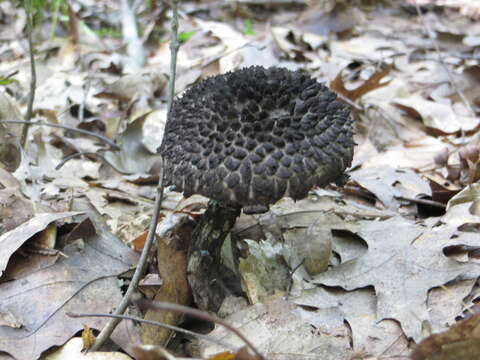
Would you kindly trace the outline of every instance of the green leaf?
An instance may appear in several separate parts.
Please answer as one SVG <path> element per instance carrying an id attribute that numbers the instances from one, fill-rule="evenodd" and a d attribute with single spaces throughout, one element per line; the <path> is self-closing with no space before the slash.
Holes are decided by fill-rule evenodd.
<path id="1" fill-rule="evenodd" d="M 244 29 L 243 31 L 244 35 L 249 36 L 255 35 L 255 31 L 253 29 L 253 23 L 251 19 L 245 19 L 244 22 Z"/>
<path id="2" fill-rule="evenodd" d="M 103 27 L 104 28 L 94 29 L 93 28 L 93 32 L 97 34 L 99 36 L 103 38 L 104 37 L 109 37 L 119 39 L 122 37 L 121 31 L 115 28 Z"/>
<path id="3" fill-rule="evenodd" d="M 2 86 L 8 85 L 14 82 L 16 80 L 9 78 L 0 78 L 0 85 L 4 85 Z"/>
<path id="4" fill-rule="evenodd" d="M 178 40 L 183 43 L 184 42 L 188 41 L 196 32 L 194 31 L 190 31 L 188 32 L 182 32 L 178 34 Z"/>

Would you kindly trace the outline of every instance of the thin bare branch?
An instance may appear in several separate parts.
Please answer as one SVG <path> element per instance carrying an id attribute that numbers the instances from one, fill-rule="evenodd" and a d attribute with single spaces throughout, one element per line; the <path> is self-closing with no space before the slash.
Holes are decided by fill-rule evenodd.
<path id="1" fill-rule="evenodd" d="M 104 157 L 102 154 L 94 152 L 78 152 L 64 158 L 54 169 L 58 170 L 65 165 L 65 163 L 72 159 L 82 156 L 93 156 L 98 158 L 103 162 L 108 165 L 115 171 L 122 175 L 130 175 L 133 173 L 126 172 L 118 168 Z"/>
<path id="2" fill-rule="evenodd" d="M 30 126 L 33 125 L 45 126 L 65 129 L 66 130 L 79 133 L 93 137 L 94 137 L 109 145 L 112 149 L 117 150 L 121 148 L 109 139 L 101 135 L 87 130 L 75 128 L 63 125 L 57 124 L 48 123 L 39 121 L 34 122 L 34 121 L 10 120 L 0 120 L 0 123 L 26 124 Z"/>
<path id="3" fill-rule="evenodd" d="M 139 299 L 135 299 L 135 303 L 137 303 L 140 307 L 153 310 L 169 311 L 182 313 L 196 318 L 198 319 L 216 323 L 217 324 L 221 325 L 233 333 L 241 339 L 258 357 L 260 359 L 266 360 L 265 358 L 253 344 L 240 332 L 225 321 L 215 316 L 203 311 L 185 306 L 177 304 L 165 302 L 155 301 L 151 301 L 141 298 Z"/>
<path id="4" fill-rule="evenodd" d="M 157 188 L 156 199 L 152 219 L 146 240 L 138 263 L 135 271 L 128 288 L 120 303 L 116 309 L 114 315 L 122 315 L 126 310 L 142 276 L 147 263 L 147 261 L 155 236 L 155 230 L 163 199 L 164 176 L 163 170 Z M 91 350 L 96 352 L 104 343 L 110 336 L 121 320 L 121 318 L 112 318 L 102 330 L 96 340 Z"/>
<path id="5" fill-rule="evenodd" d="M 67 312 L 66 315 L 70 317 L 77 318 L 92 317 L 96 317 L 117 318 L 123 320 L 129 320 L 139 322 L 156 326 L 164 328 L 180 333 L 213 343 L 220 346 L 234 351 L 236 350 L 234 346 L 225 342 L 216 339 L 210 336 L 194 332 L 172 325 L 156 321 L 143 319 L 138 317 L 127 315 L 106 314 L 98 313 L 77 313 Z"/>
<path id="6" fill-rule="evenodd" d="M 33 105 L 35 97 L 36 83 L 36 72 L 34 54 L 34 50 L 32 36 L 33 29 L 32 18 L 32 12 L 30 0 L 24 0 L 24 5 L 26 13 L 27 21 L 27 29 L 29 49 L 30 63 L 31 75 L 30 88 L 27 111 L 25 118 L 27 120 L 31 120 L 33 113 Z M 22 130 L 21 145 L 25 149 L 27 143 L 29 126 L 30 126 L 28 122 L 26 122 Z"/>
<path id="7" fill-rule="evenodd" d="M 408 197 L 400 196 L 395 196 L 395 198 L 399 200 L 408 201 L 414 203 L 420 204 L 427 205 L 443 209 L 446 209 L 446 204 L 444 204 L 440 202 L 432 200 L 424 199 L 417 199 Z"/>
<path id="8" fill-rule="evenodd" d="M 170 76 L 168 86 L 168 90 L 167 113 L 169 114 L 173 103 L 175 87 L 176 69 L 177 55 L 179 47 L 178 34 L 178 5 L 177 0 L 171 0 L 172 12 L 171 34 L 170 49 L 171 53 L 170 72 Z"/>
<path id="9" fill-rule="evenodd" d="M 124 313 L 136 288 L 144 272 L 149 254 L 155 238 L 155 231 L 157 224 L 163 198 L 164 179 L 165 175 L 164 170 L 164 164 L 162 160 L 162 171 L 157 188 L 155 204 L 151 222 L 147 236 L 139 261 L 132 279 L 126 292 L 115 312 L 115 315 L 120 315 Z M 171 60 L 169 84 L 168 103 L 168 112 L 173 102 L 174 87 L 176 68 L 176 61 L 178 49 L 178 7 L 177 0 L 171 0 L 172 12 L 171 47 Z M 98 350 L 109 337 L 121 319 L 111 319 L 99 335 L 95 343 L 92 347 L 92 351 Z"/>

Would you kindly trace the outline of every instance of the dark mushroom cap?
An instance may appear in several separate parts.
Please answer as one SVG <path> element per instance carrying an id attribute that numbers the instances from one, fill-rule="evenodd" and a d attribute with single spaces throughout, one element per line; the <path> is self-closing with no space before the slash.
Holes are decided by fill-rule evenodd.
<path id="1" fill-rule="evenodd" d="M 336 94 L 307 75 L 282 68 L 266 68 L 255 66 L 209 78 L 188 89 L 183 96 L 175 101 L 168 119 L 160 152 L 164 156 L 167 184 L 172 184 L 187 197 L 193 194 L 200 194 L 218 201 L 225 206 L 240 207 L 247 213 L 255 213 L 267 211 L 270 204 L 274 203 L 284 196 L 289 196 L 295 200 L 305 198 L 314 185 L 323 186 L 342 177 L 345 169 L 351 165 L 353 154 L 353 143 L 352 121 L 347 106 L 336 100 Z"/>

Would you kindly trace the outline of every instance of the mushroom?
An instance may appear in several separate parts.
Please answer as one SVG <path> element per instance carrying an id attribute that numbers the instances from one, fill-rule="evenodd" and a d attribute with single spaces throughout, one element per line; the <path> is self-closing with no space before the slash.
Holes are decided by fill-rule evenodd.
<path id="1" fill-rule="evenodd" d="M 267 212 L 270 206 L 286 195 L 296 200 L 305 198 L 314 186 L 324 186 L 333 181 L 342 183 L 346 180 L 345 169 L 351 165 L 354 144 L 351 118 L 347 105 L 336 100 L 336 95 L 325 86 L 300 71 L 291 71 L 284 68 L 255 66 L 208 78 L 193 86 L 174 102 L 166 126 L 163 141 L 159 150 L 164 159 L 166 184 L 172 185 L 187 197 L 193 194 L 201 194 L 213 200 L 193 234 L 194 242 L 190 251 L 189 272 L 195 272 L 194 276 L 211 271 L 212 260 L 204 260 L 205 254 L 217 257 L 220 247 L 242 209 L 247 214 Z M 210 264 L 193 270 L 191 263 L 197 263 L 203 261 Z M 205 294 L 195 296 L 195 287 L 189 278 L 197 304 Z M 199 307 L 214 309 L 218 306 L 206 303 Z M 209 244 L 204 246 L 200 238 L 212 237 L 217 238 L 206 240 Z M 200 259 L 191 258 L 196 250 Z M 211 287 L 211 279 L 202 286 Z"/>

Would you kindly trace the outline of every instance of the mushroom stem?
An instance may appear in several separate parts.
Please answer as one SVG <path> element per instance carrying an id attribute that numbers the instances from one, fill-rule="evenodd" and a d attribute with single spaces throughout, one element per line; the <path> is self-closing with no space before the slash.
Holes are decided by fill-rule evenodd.
<path id="1" fill-rule="evenodd" d="M 224 242 L 234 225 L 237 218 L 240 214 L 241 208 L 236 208 L 222 207 L 218 202 L 211 200 L 208 204 L 206 211 L 196 226 L 192 235 L 192 244 L 190 247 L 188 257 L 188 280 L 191 287 L 196 305 L 201 309 L 215 312 L 219 310 L 224 298 L 236 291 L 232 291 L 232 279 L 236 277 L 234 273 L 225 266 L 221 264 L 221 249 Z"/>

